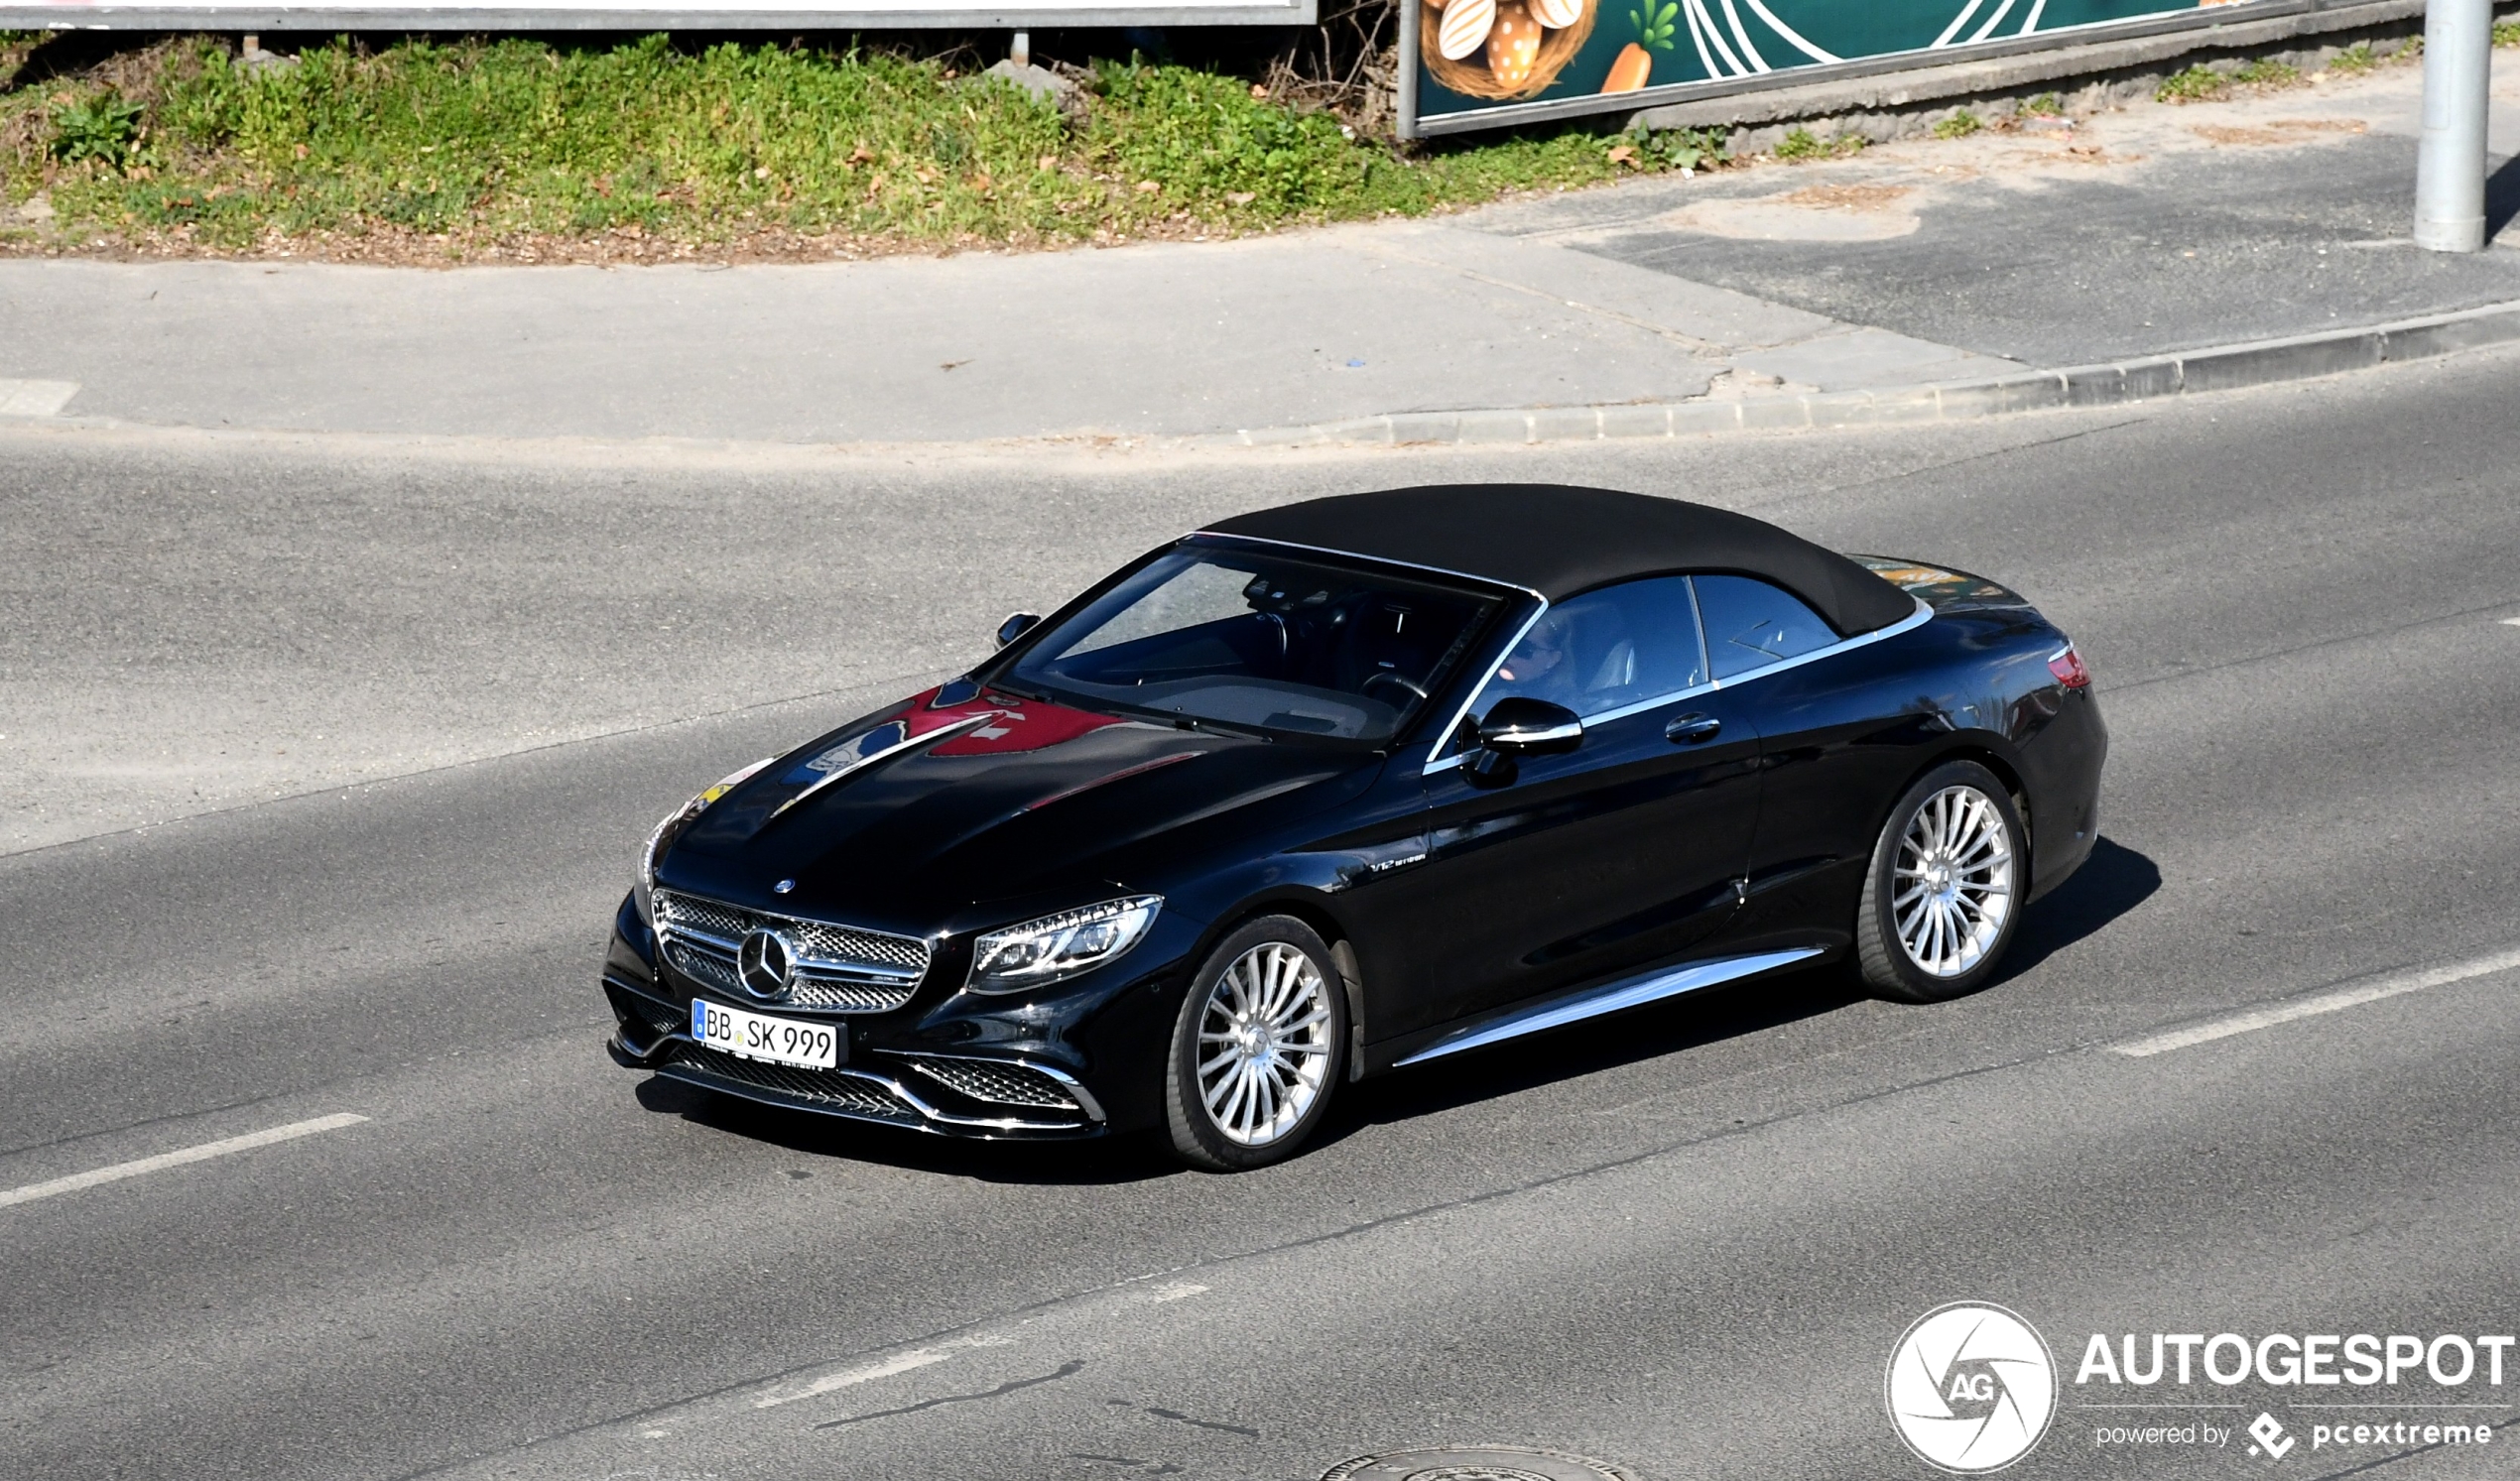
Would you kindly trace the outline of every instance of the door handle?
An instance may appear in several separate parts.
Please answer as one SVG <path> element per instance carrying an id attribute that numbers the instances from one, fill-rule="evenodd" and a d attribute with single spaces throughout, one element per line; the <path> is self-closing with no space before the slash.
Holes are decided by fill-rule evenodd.
<path id="1" fill-rule="evenodd" d="M 1689 712 L 1675 718 L 1666 726 L 1665 737 L 1673 743 L 1687 745 L 1701 744 L 1715 737 L 1721 730 L 1721 721 L 1701 712 Z"/>

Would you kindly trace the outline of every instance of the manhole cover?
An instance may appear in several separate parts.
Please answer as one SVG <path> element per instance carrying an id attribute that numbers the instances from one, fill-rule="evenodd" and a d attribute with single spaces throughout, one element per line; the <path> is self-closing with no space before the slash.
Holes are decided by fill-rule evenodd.
<path id="1" fill-rule="evenodd" d="M 1449 1445 L 1391 1451 L 1346 1460 L 1326 1471 L 1322 1481 L 1637 1481 L 1632 1473 L 1600 1461 L 1561 1452 L 1507 1446 Z"/>

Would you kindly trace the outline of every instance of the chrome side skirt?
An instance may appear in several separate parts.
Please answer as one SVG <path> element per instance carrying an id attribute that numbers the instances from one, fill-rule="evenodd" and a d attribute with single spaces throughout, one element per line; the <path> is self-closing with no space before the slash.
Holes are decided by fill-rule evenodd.
<path id="1" fill-rule="evenodd" d="M 1572 996 L 1510 1011 L 1501 1017 L 1466 1027 L 1393 1063 L 1394 1069 L 1747 977 L 1797 963 L 1822 954 L 1822 947 L 1804 947 L 1701 961 L 1590 989 Z"/>

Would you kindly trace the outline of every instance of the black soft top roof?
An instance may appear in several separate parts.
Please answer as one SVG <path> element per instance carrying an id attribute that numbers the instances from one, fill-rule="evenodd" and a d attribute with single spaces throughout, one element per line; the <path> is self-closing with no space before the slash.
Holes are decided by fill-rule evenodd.
<path id="1" fill-rule="evenodd" d="M 1609 490 L 1546 484 L 1491 484 L 1419 487 L 1322 498 L 1244 514 L 1206 527 L 1206 533 L 1281 542 L 1438 568 L 1529 588 L 1554 602 L 1595 586 L 1633 577 L 1686 570 L 1735 571 L 1768 579 L 1800 596 L 1846 637 L 1887 626 L 1915 612 L 1914 598 L 1856 562 L 1758 519 L 1684 501 Z"/>

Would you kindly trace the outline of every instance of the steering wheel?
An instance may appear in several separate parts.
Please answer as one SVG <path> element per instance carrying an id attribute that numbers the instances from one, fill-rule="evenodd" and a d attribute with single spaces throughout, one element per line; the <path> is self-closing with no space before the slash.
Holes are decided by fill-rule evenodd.
<path id="1" fill-rule="evenodd" d="M 1359 693 L 1368 693 L 1377 682 L 1388 682 L 1399 685 L 1421 700 L 1429 699 L 1428 691 L 1418 684 L 1399 675 L 1388 671 L 1377 671 L 1366 678 L 1359 685 Z"/>

